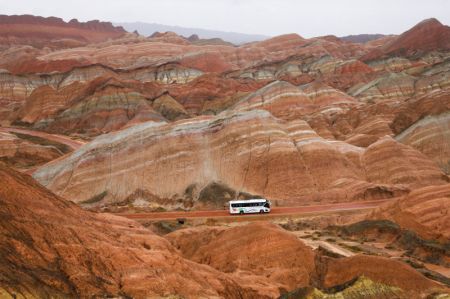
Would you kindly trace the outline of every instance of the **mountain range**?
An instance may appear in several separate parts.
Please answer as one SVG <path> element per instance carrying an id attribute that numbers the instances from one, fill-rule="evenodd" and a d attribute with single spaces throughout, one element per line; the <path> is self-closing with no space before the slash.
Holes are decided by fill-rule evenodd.
<path id="1" fill-rule="evenodd" d="M 232 43 L 238 45 L 250 42 L 259 41 L 269 38 L 269 36 L 262 35 L 258 34 L 246 34 L 242 33 L 221 31 L 215 30 L 211 30 L 196 28 L 192 28 L 177 26 L 164 25 L 155 23 L 135 22 L 118 22 L 113 25 L 121 26 L 130 32 L 136 31 L 145 36 L 149 36 L 156 32 L 167 32 L 169 31 L 185 37 L 188 37 L 192 35 L 197 35 L 203 39 L 219 38 Z"/>
<path id="2" fill-rule="evenodd" d="M 332 35 L 310 38 L 290 33 L 236 46 L 215 37 L 181 35 L 170 31 L 139 35 L 105 21 L 80 22 L 26 15 L 0 17 L 0 297 L 11 298 L 383 298 L 447 298 L 450 293 L 450 204 L 450 28 L 435 19 L 424 20 L 398 36 L 363 36 L 345 40 Z M 270 213 L 255 206 L 254 215 L 229 215 L 230 200 L 266 199 Z"/>

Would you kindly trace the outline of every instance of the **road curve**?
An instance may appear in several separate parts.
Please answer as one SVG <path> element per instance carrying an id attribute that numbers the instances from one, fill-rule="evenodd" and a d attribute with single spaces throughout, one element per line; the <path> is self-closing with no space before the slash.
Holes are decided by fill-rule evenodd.
<path id="1" fill-rule="evenodd" d="M 76 150 L 86 143 L 85 142 L 74 140 L 67 136 L 47 133 L 38 131 L 19 128 L 7 127 L 0 127 L 0 132 L 9 132 L 16 133 L 25 134 L 42 138 L 60 143 L 65 145 L 69 147 L 73 150 Z"/>
<path id="2" fill-rule="evenodd" d="M 372 209 L 386 202 L 394 200 L 392 199 L 384 199 L 382 200 L 376 200 L 359 202 L 341 203 L 317 205 L 284 207 L 274 207 L 269 214 L 261 215 L 261 217 L 275 215 L 305 215 L 313 213 L 326 213 L 343 211 L 347 211 L 367 209 Z M 171 212 L 161 212 L 139 213 L 115 213 L 118 215 L 126 217 L 130 219 L 143 220 L 168 220 L 182 218 L 221 218 L 231 216 L 227 210 L 209 210 L 209 211 Z M 248 214 L 244 215 L 232 215 L 236 217 L 245 217 L 259 215 L 257 214 Z"/>

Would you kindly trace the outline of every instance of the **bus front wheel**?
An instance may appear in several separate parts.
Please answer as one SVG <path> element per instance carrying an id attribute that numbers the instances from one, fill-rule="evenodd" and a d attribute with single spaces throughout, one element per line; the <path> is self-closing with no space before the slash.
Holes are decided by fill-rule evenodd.
<path id="1" fill-rule="evenodd" d="M 264 210 L 260 210 L 259 213 L 262 214 L 264 213 Z"/>
<path id="2" fill-rule="evenodd" d="M 244 214 L 244 211 L 240 211 L 239 214 L 242 215 Z"/>

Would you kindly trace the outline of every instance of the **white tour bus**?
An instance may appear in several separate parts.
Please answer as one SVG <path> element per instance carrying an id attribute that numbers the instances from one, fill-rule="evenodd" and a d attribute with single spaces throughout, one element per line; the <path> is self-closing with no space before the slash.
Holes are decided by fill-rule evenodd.
<path id="1" fill-rule="evenodd" d="M 235 214 L 256 213 L 266 213 L 270 212 L 270 201 L 266 199 L 250 199 L 248 200 L 237 200 L 229 201 L 229 210 L 230 214 Z"/>

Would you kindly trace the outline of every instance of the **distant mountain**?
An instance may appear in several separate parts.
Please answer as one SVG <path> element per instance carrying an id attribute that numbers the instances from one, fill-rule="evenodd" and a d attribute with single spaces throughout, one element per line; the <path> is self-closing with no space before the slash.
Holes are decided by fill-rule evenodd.
<path id="1" fill-rule="evenodd" d="M 339 38 L 342 40 L 347 41 L 355 43 L 365 43 L 369 41 L 381 38 L 387 35 L 379 34 L 359 34 L 357 35 L 350 35 L 342 37 Z"/>
<path id="2" fill-rule="evenodd" d="M 92 42 L 100 42 L 119 37 L 127 32 L 121 27 L 115 27 L 109 22 L 103 22 L 96 20 L 85 22 L 80 22 L 75 18 L 66 23 L 62 18 L 52 17 L 45 17 L 30 15 L 0 15 L 0 45 L 6 45 L 23 44 L 32 45 L 36 47 L 73 47 Z"/>
<path id="3" fill-rule="evenodd" d="M 113 23 L 117 26 L 122 26 L 126 31 L 132 32 L 136 30 L 142 35 L 149 36 L 156 32 L 162 32 L 171 31 L 183 36 L 188 37 L 194 34 L 198 35 L 202 39 L 206 39 L 219 38 L 237 45 L 255 41 L 263 40 L 269 38 L 269 36 L 253 34 L 248 34 L 232 32 L 219 31 L 196 28 L 191 28 L 176 26 L 164 25 L 155 23 L 134 22 L 130 23 Z"/>

